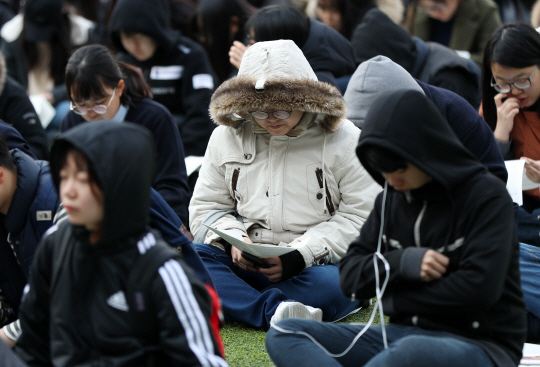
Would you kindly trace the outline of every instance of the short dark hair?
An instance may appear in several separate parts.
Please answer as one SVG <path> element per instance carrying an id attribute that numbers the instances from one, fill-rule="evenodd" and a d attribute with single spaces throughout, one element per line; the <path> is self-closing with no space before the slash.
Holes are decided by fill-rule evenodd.
<path id="1" fill-rule="evenodd" d="M 281 5 L 272 5 L 261 8 L 252 15 L 246 24 L 246 32 L 249 34 L 252 29 L 255 42 L 278 40 L 283 39 L 291 39 L 301 49 L 308 38 L 310 25 L 308 17 L 292 6 L 280 4 Z"/>
<path id="2" fill-rule="evenodd" d="M 12 156 L 9 150 L 7 143 L 2 135 L 0 133 L 0 166 L 10 171 L 14 171 L 15 167 Z"/>
<path id="3" fill-rule="evenodd" d="M 408 161 L 403 158 L 389 149 L 378 146 L 372 145 L 368 145 L 363 149 L 361 154 L 365 158 L 364 163 L 370 167 L 374 171 L 379 172 L 390 173 L 400 169 L 404 169 L 408 167 Z"/>

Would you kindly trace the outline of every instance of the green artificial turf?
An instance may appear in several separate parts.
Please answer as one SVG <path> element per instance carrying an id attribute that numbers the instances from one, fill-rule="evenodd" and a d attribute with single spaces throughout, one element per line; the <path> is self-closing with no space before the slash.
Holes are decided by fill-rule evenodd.
<path id="1" fill-rule="evenodd" d="M 226 358 L 231 367 L 264 367 L 273 366 L 273 363 L 267 353 L 264 342 L 266 333 L 262 330 L 258 330 L 236 322 L 226 322 L 221 331 L 221 335 L 224 343 Z M 369 319 L 374 306 L 371 306 L 345 318 L 339 322 L 358 323 L 367 323 Z M 373 323 L 379 324 L 380 320 L 378 312 Z"/>

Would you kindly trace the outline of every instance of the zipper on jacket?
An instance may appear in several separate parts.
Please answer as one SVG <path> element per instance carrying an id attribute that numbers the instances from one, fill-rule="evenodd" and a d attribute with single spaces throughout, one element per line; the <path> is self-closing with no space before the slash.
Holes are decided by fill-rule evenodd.
<path id="1" fill-rule="evenodd" d="M 238 202 L 237 200 L 236 193 L 237 183 L 240 171 L 240 168 L 235 168 L 232 175 L 232 181 L 231 186 L 233 194 L 234 202 L 234 208 L 236 211 Z"/>
<path id="2" fill-rule="evenodd" d="M 427 208 L 427 201 L 423 200 L 423 206 L 420 213 L 419 214 L 414 226 L 414 233 L 415 243 L 417 247 L 421 247 L 420 230 L 420 225 L 424 215 Z"/>
<path id="3" fill-rule="evenodd" d="M 335 209 L 332 201 L 331 198 L 330 192 L 328 188 L 328 185 L 324 185 L 326 189 L 326 206 L 331 216 L 335 213 Z M 315 172 L 319 185 L 320 189 L 323 189 L 323 172 L 321 168 L 316 168 Z"/>

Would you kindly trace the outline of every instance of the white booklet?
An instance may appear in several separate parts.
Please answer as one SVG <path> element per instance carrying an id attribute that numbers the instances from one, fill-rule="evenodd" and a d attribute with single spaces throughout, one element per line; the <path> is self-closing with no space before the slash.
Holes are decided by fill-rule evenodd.
<path id="1" fill-rule="evenodd" d="M 249 244 L 243 241 L 242 234 L 241 232 L 234 230 L 223 230 L 221 231 L 206 225 L 205 226 L 209 229 L 218 235 L 229 243 L 237 248 L 242 251 L 245 251 L 255 256 L 262 258 L 267 258 L 280 256 L 295 250 L 295 248 L 291 247 L 273 245 L 259 244 Z"/>
<path id="2" fill-rule="evenodd" d="M 539 366 L 540 364 L 540 345 L 525 343 L 523 349 L 523 355 L 521 360 L 519 366 Z"/>

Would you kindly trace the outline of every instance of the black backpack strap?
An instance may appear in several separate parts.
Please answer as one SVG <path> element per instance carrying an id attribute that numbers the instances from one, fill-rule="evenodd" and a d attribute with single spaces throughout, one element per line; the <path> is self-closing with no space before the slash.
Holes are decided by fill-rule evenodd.
<path id="1" fill-rule="evenodd" d="M 151 281 L 155 276 L 158 269 L 167 261 L 174 258 L 181 259 L 181 255 L 161 240 L 157 239 L 156 244 L 143 253 L 138 259 L 130 271 L 126 286 L 126 298 L 132 318 L 137 330 L 145 334 L 140 337 L 151 339 L 157 336 L 156 321 L 156 316 L 150 301 Z"/>
<path id="2" fill-rule="evenodd" d="M 72 234 L 72 227 L 67 223 L 62 223 L 62 225 L 57 225 L 55 233 L 56 238 L 55 241 L 53 253 L 53 264 L 51 281 L 49 290 L 52 291 L 55 287 L 59 277 L 62 265 L 65 264 L 68 250 L 71 245 L 69 239 Z"/>

